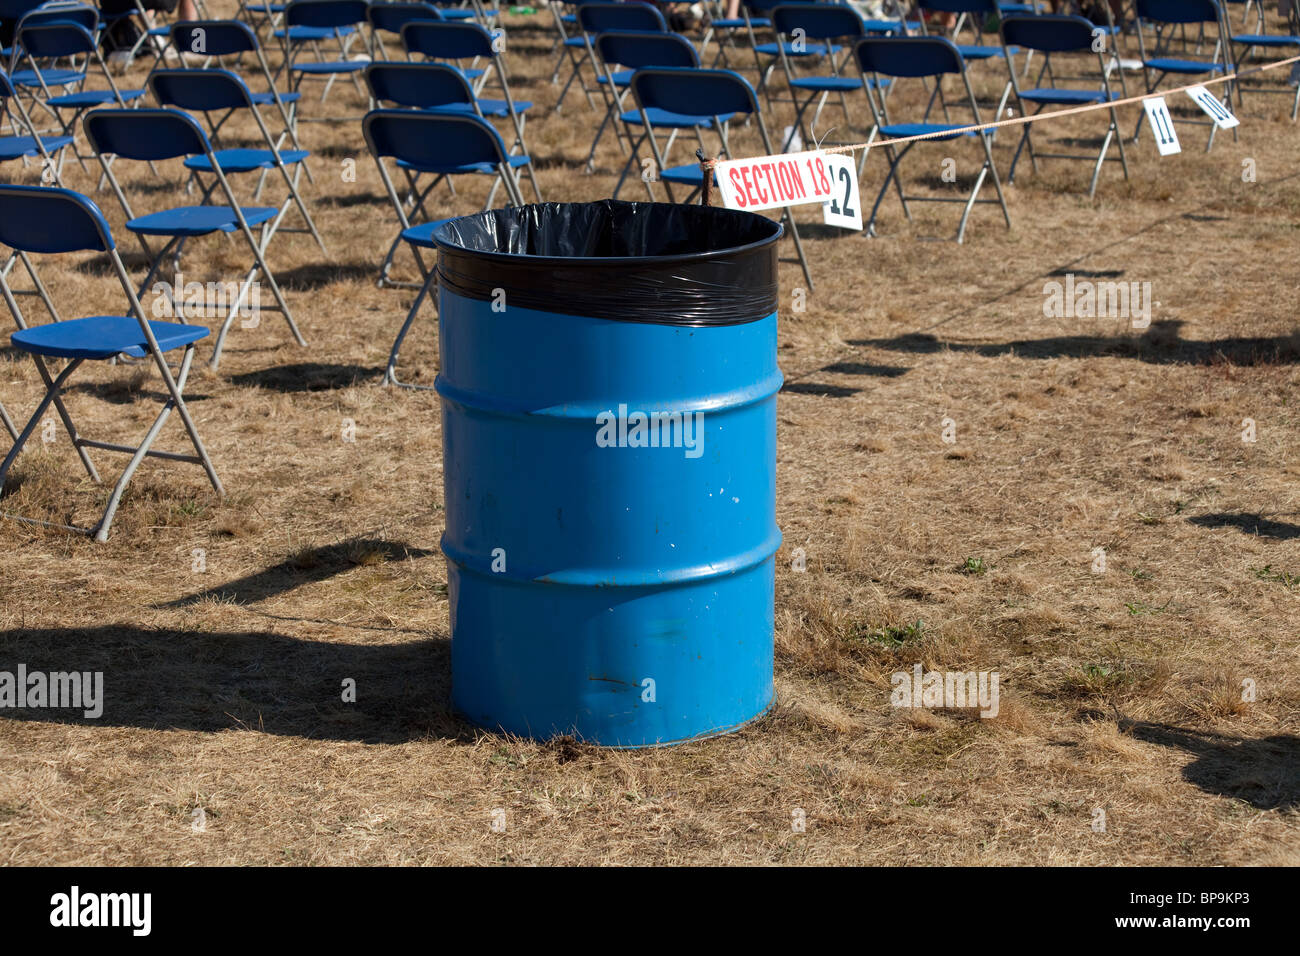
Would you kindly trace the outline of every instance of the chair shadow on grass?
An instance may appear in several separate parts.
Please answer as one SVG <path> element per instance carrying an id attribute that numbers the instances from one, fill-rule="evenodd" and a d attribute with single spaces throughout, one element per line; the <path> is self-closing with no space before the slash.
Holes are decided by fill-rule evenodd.
<path id="1" fill-rule="evenodd" d="M 262 571 L 196 593 L 158 606 L 168 608 L 179 608 L 191 606 L 205 600 L 230 600 L 240 604 L 257 602 L 289 592 L 307 584 L 323 581 L 356 567 L 439 555 L 438 550 L 414 548 L 405 543 L 372 538 L 353 538 L 332 545 L 306 549 Z"/>
<path id="2" fill-rule="evenodd" d="M 231 384 L 238 386 L 256 386 L 283 393 L 294 393 L 327 391 L 349 387 L 382 377 L 383 368 L 368 368 L 360 365 L 311 362 L 303 362 L 276 366 L 251 372 L 237 374 L 230 377 Z"/>
<path id="3" fill-rule="evenodd" d="M 29 672 L 103 672 L 103 712 L 97 719 L 85 718 L 83 709 L 41 708 L 5 709 L 4 719 L 35 722 L 186 730 L 210 733 L 239 729 L 285 736 L 382 744 L 402 743 L 429 737 L 471 740 L 475 731 L 452 713 L 450 701 L 450 641 L 443 635 L 395 644 L 354 644 L 300 639 L 268 631 L 177 631 L 124 624 L 81 628 L 22 628 L 0 631 L 0 668 L 11 671 L 22 661 Z M 355 702 L 343 701 L 345 681 L 355 681 Z"/>
<path id="4" fill-rule="evenodd" d="M 1232 337 L 1199 341 L 1182 339 L 1178 331 L 1185 323 L 1180 320 L 1154 321 L 1140 336 L 1110 335 L 1060 336 L 986 344 L 949 342 L 927 333 L 912 333 L 888 339 L 853 340 L 849 344 L 916 354 L 932 354 L 947 350 L 989 357 L 1011 355 L 1035 359 L 1105 357 L 1131 358 L 1150 364 L 1180 364 L 1203 365 L 1226 362 L 1239 366 L 1259 366 L 1300 362 L 1300 337 L 1294 334 L 1268 337 Z"/>
<path id="5" fill-rule="evenodd" d="M 1188 522 L 1206 528 L 1215 528 L 1234 527 L 1245 533 L 1280 540 L 1288 540 L 1300 538 L 1300 525 L 1268 519 L 1254 513 L 1214 513 L 1190 517 Z"/>
<path id="6" fill-rule="evenodd" d="M 1251 739 L 1191 730 L 1168 725 L 1121 719 L 1119 729 L 1139 740 L 1181 750 L 1196 757 L 1181 770 L 1184 779 L 1206 792 L 1241 800 L 1260 810 L 1300 808 L 1300 736 L 1282 735 Z"/>

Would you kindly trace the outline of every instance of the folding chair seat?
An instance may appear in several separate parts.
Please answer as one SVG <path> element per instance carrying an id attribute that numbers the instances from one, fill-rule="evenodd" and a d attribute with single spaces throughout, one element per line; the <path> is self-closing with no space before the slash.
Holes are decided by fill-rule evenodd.
<path id="1" fill-rule="evenodd" d="M 970 214 L 977 203 L 996 203 L 1001 207 L 1006 225 L 1010 229 L 1010 219 L 988 136 L 974 131 L 963 132 L 963 125 L 927 122 L 898 122 L 891 120 L 883 95 L 878 95 L 874 84 L 865 84 L 864 88 L 878 134 L 886 140 L 882 145 L 890 164 L 890 169 L 881 187 L 864 230 L 869 235 L 875 235 L 874 224 L 882 201 L 891 184 L 895 188 L 906 217 L 911 220 L 908 201 L 962 203 L 964 208 L 955 239 L 962 243 Z M 870 37 L 859 40 L 854 49 L 854 55 L 865 77 L 879 80 L 883 78 L 928 78 L 936 83 L 936 94 L 942 102 L 942 82 L 947 75 L 959 75 L 972 119 L 971 125 L 979 125 L 982 121 L 965 62 L 955 44 L 943 37 L 921 36 L 917 37 Z M 937 133 L 932 141 L 943 142 L 965 137 L 978 138 L 984 153 L 984 163 L 967 198 L 939 196 L 909 196 L 903 190 L 898 172 L 901 161 L 919 140 L 910 140 L 899 151 L 891 140 Z M 979 199 L 979 193 L 986 179 L 991 177 L 997 194 L 997 199 Z"/>
<path id="2" fill-rule="evenodd" d="M 277 87 L 263 49 L 254 32 L 247 24 L 236 20 L 200 20 L 174 24 L 171 28 L 171 41 L 175 49 L 209 57 L 242 57 L 246 54 L 252 54 L 257 63 L 267 88 L 263 91 L 250 90 L 251 101 L 258 107 L 275 105 L 295 150 L 301 150 L 296 121 L 296 105 L 302 97 L 300 92 L 281 92 Z M 231 108 L 224 117 L 211 125 L 214 138 L 226 120 L 237 112 L 239 108 Z M 310 168 L 305 168 L 309 181 L 313 181 Z"/>
<path id="3" fill-rule="evenodd" d="M 199 174 L 213 174 L 215 164 L 225 174 L 257 172 L 260 178 L 253 198 L 258 200 L 270 172 L 278 171 L 286 186 L 287 194 L 269 231 L 305 232 L 311 235 L 324 253 L 328 252 L 298 188 L 300 175 L 310 152 L 301 149 L 281 150 L 270 134 L 243 79 L 232 72 L 216 69 L 198 70 L 172 69 L 152 71 L 148 79 L 149 88 L 160 106 L 171 106 L 209 116 L 215 112 L 246 110 L 252 115 L 263 140 L 262 147 L 215 148 L 211 156 L 197 155 L 186 158 L 184 165 L 197 180 Z M 304 223 L 303 228 L 282 227 L 281 222 L 292 204 L 296 207 Z M 214 185 L 204 189 L 204 199 L 211 191 Z M 288 131 L 280 137 L 281 144 Z"/>
<path id="4" fill-rule="evenodd" d="M 673 33 L 636 33 L 616 31 L 597 35 L 593 46 L 598 64 L 609 80 L 611 90 L 618 97 L 618 90 L 612 79 L 617 66 L 635 70 L 651 67 L 699 68 L 699 61 L 695 49 L 685 38 Z M 618 122 L 622 124 L 624 137 L 629 146 L 628 156 L 613 193 L 613 199 L 617 197 L 628 175 L 640 163 L 640 148 L 653 128 L 672 130 L 663 152 L 667 156 L 678 132 L 684 129 L 693 130 L 702 145 L 701 131 L 715 126 L 714 117 L 678 113 L 652 106 L 643 111 L 639 109 L 622 110 L 618 115 Z M 594 169 L 594 152 L 588 156 L 588 170 Z M 653 199 L 653 190 L 643 176 L 647 191 Z"/>
<path id="5" fill-rule="evenodd" d="M 273 294 L 275 306 L 256 303 L 260 319 L 261 310 L 280 311 L 298 345 L 306 345 L 264 255 L 281 211 L 275 207 L 240 206 L 205 134 L 193 118 L 177 109 L 97 110 L 87 114 L 82 125 L 126 217 L 126 228 L 136 236 L 151 266 L 140 288 L 147 291 L 169 255 L 179 273 L 182 250 L 189 239 L 218 233 L 242 235 L 254 259 L 244 276 L 218 334 L 209 366 L 217 369 L 228 331 L 261 275 Z M 150 162 L 195 157 L 206 157 L 215 183 L 203 194 L 205 204 L 172 208 L 136 216 L 114 172 L 110 157 Z M 168 240 L 156 255 L 145 237 L 159 237 Z M 219 205 L 205 203 L 219 189 L 226 202 Z M 253 226 L 261 226 L 260 237 L 254 238 Z"/>
<path id="6" fill-rule="evenodd" d="M 1001 27 L 1003 42 L 1041 53 L 1045 56 L 1035 82 L 1051 81 L 1051 86 L 1023 87 L 1009 58 L 1010 86 L 1014 92 L 1021 115 L 1030 115 L 1027 106 L 1034 106 L 1034 116 L 1049 106 L 1076 106 L 1114 102 L 1118 95 L 1110 89 L 1105 52 L 1094 49 L 1094 25 L 1084 17 L 1042 14 L 1034 16 L 1010 16 L 1003 19 Z M 1089 190 L 1089 199 L 1094 196 L 1103 165 L 1108 159 L 1120 161 L 1126 180 L 1129 173 L 1116 111 L 1113 105 L 1108 109 L 1109 124 L 1099 152 L 1095 157 L 1075 154 L 1044 153 L 1035 151 L 1030 124 L 1025 124 L 1008 173 L 1008 183 L 1014 182 L 1015 170 L 1022 151 L 1027 148 L 1033 167 L 1037 172 L 1039 159 L 1048 158 L 1091 161 L 1094 167 Z M 1055 85 L 1066 77 L 1063 72 L 1052 68 L 1054 54 L 1076 54 L 1083 58 L 1096 56 L 1097 75 L 1091 80 L 1098 85 L 1082 88 Z M 1118 147 L 1118 157 L 1109 157 L 1112 141 Z"/>
<path id="7" fill-rule="evenodd" d="M 1227 39 L 1224 16 L 1218 0 L 1136 0 L 1136 30 L 1146 83 L 1146 93 L 1155 92 L 1166 77 L 1171 75 L 1182 78 L 1205 77 L 1232 73 L 1231 47 Z M 1181 27 L 1196 26 L 1209 33 L 1214 42 L 1214 48 L 1209 58 L 1195 56 L 1185 48 L 1177 52 L 1171 48 L 1170 37 Z M 1176 124 L 1210 126 L 1206 152 L 1212 148 L 1218 127 L 1212 120 L 1180 117 L 1171 113 L 1170 120 Z M 1227 109 L 1231 102 L 1233 83 L 1229 81 L 1223 84 L 1222 102 Z M 1147 27 L 1156 30 L 1154 44 L 1149 52 L 1146 36 Z M 1134 135 L 1134 142 L 1138 139 L 1146 114 L 1142 110 Z M 1159 29 L 1164 29 L 1166 36 L 1160 36 Z"/>
<path id="8" fill-rule="evenodd" d="M 0 162 L 18 159 L 26 160 L 33 159 L 40 160 L 43 180 L 50 179 L 57 183 L 61 182 L 63 151 L 74 142 L 72 135 L 56 135 L 41 137 L 9 79 L 4 73 L 0 71 L 0 120 L 5 120 L 13 132 L 9 135 L 0 135 Z"/>
<path id="9" fill-rule="evenodd" d="M 209 334 L 202 326 L 147 320 L 102 213 L 88 197 L 62 188 L 0 185 L 0 243 L 12 249 L 10 261 L 21 260 L 54 322 L 29 326 L 7 279 L 8 268 L 0 271 L 0 291 L 19 331 L 10 336 L 11 346 L 32 356 L 47 391 L 0 466 L 0 491 L 23 447 L 53 404 L 89 477 L 97 483 L 101 480 L 87 450 L 96 449 L 131 455 L 113 490 L 98 524 L 91 528 L 68 528 L 106 541 L 123 493 L 141 462 L 147 457 L 201 465 L 218 496 L 225 493 L 182 397 L 198 342 Z M 163 380 L 168 397 L 138 446 L 131 446 L 91 439 L 80 434 L 61 396 L 71 376 L 85 361 L 108 360 L 121 355 L 151 359 Z M 56 254 L 80 251 L 102 252 L 108 255 L 129 307 L 126 314 L 61 320 L 37 274 L 30 254 Z M 152 446 L 172 411 L 178 412 L 194 454 L 154 450 Z M 184 349 L 174 377 L 164 353 Z M 62 370 L 53 375 L 46 360 L 67 360 Z M 8 431 L 14 431 L 7 415 L 3 415 Z M 49 523 L 18 517 L 33 524 Z"/>
<path id="10" fill-rule="evenodd" d="M 671 183 L 689 186 L 693 197 L 703 186 L 704 174 L 698 163 L 670 166 L 653 133 L 655 124 L 647 118 L 651 110 L 677 116 L 694 114 L 697 128 L 704 128 L 701 120 L 710 119 L 709 128 L 716 131 L 720 141 L 719 155 L 734 156 L 726 123 L 729 117 L 746 117 L 759 133 L 763 154 L 773 154 L 774 150 L 754 88 L 735 71 L 693 68 L 651 68 L 637 69 L 632 79 L 631 91 L 639 111 L 647 115 L 644 125 L 649 146 L 661 171 L 660 177 L 672 202 Z M 790 206 L 780 209 L 781 221 L 789 232 L 809 291 L 814 290 L 814 283 Z"/>
<path id="11" fill-rule="evenodd" d="M 386 369 L 384 384 L 404 385 L 397 378 L 396 368 L 401 345 L 424 299 L 437 279 L 437 271 L 428 267 L 420 253 L 421 248 L 430 249 L 432 232 L 445 218 L 432 219 L 413 227 L 404 202 L 397 192 L 384 160 L 391 157 L 404 168 L 434 174 L 438 179 L 465 172 L 494 171 L 505 184 L 509 204 L 523 205 L 523 197 L 503 140 L 498 132 L 482 117 L 460 114 L 442 114 L 421 110 L 372 110 L 363 120 L 363 133 L 400 224 L 399 240 L 409 243 L 424 280 L 392 347 Z M 415 208 L 423 210 L 418 201 Z"/>
<path id="12" fill-rule="evenodd" d="M 284 56 L 282 69 L 287 69 L 291 90 L 297 92 L 305 78 L 326 79 L 320 102 L 325 101 L 336 80 L 341 76 L 349 76 L 359 94 L 364 94 L 357 75 L 363 71 L 370 58 L 365 55 L 353 56 L 351 48 L 367 18 L 368 3 L 363 0 L 292 0 L 283 12 L 283 27 L 274 31 L 273 36 L 281 40 Z M 297 54 L 305 47 L 310 47 L 316 56 L 314 60 L 300 61 Z M 328 58 L 321 45 L 331 41 L 333 59 Z"/>

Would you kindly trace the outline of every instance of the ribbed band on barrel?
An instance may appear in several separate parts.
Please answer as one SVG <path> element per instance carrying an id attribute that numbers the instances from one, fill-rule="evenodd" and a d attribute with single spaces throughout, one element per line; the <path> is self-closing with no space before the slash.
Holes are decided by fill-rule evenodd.
<path id="1" fill-rule="evenodd" d="M 495 210 L 447 222 L 433 234 L 439 248 L 438 283 L 450 293 L 481 301 L 499 301 L 503 293 L 506 306 L 619 321 L 698 327 L 744 324 L 765 318 L 777 310 L 777 243 L 783 231 L 781 224 L 753 214 L 710 207 L 606 200 L 594 203 L 571 204 L 549 203 Z"/>

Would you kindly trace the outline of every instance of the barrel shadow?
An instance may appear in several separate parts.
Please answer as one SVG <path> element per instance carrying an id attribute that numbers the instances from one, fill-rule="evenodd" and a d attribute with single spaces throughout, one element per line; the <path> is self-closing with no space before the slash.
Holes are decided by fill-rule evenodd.
<path id="1" fill-rule="evenodd" d="M 83 709 L 0 708 L 0 720 L 200 731 L 244 730 L 312 739 L 391 744 L 432 737 L 472 739 L 472 727 L 452 715 L 450 700 L 450 643 L 445 634 L 396 644 L 352 644 L 298 639 L 269 631 L 176 631 L 123 625 L 84 628 L 20 629 L 0 631 L 0 670 L 15 674 L 20 663 L 30 672 L 103 672 L 103 713 L 96 719 L 85 718 Z M 346 681 L 355 681 L 355 702 L 344 702 Z"/>

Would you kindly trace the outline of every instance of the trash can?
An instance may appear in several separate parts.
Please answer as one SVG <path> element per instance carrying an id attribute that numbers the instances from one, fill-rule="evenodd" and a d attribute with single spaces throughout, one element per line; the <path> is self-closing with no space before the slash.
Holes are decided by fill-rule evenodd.
<path id="1" fill-rule="evenodd" d="M 539 739 L 563 735 L 615 747 L 653 747 L 732 731 L 767 711 L 773 700 L 774 561 L 781 539 L 775 520 L 776 398 L 783 379 L 776 365 L 778 223 L 750 213 L 708 207 L 610 201 L 506 208 L 448 221 L 435 232 L 438 260 L 445 519 L 442 547 L 448 563 L 454 708 L 478 725 Z"/>

